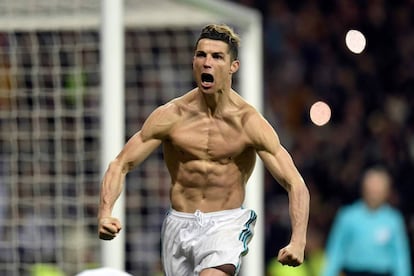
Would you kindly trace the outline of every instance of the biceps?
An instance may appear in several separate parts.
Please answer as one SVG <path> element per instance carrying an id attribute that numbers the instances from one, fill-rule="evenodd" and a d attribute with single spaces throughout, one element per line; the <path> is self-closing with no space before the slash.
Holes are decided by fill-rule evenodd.
<path id="1" fill-rule="evenodd" d="M 291 185 L 303 181 L 290 155 L 283 146 L 280 145 L 278 149 L 273 153 L 266 151 L 259 151 L 258 154 L 262 160 L 265 166 L 271 174 L 285 189 L 290 190 Z"/>
<path id="2" fill-rule="evenodd" d="M 125 169 L 130 170 L 134 167 L 138 165 L 142 162 L 160 145 L 162 141 L 158 139 L 148 139 L 144 141 L 141 136 L 141 132 L 137 132 L 135 135 L 130 138 L 117 158 L 121 160 L 124 165 Z"/>

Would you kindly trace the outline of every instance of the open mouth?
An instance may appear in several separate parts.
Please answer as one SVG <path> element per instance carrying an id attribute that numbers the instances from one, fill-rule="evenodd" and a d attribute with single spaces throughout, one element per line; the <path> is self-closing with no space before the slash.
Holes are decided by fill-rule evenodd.
<path id="1" fill-rule="evenodd" d="M 201 82 L 204 87 L 211 87 L 214 82 L 214 78 L 213 75 L 212 75 L 208 73 L 202 73 L 201 76 Z"/>

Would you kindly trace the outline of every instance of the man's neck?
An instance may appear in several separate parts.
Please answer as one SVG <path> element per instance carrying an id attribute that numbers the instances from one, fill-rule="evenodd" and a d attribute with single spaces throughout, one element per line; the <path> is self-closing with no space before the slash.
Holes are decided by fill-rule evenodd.
<path id="1" fill-rule="evenodd" d="M 222 90 L 220 90 L 212 94 L 208 94 L 202 93 L 201 94 L 206 107 L 206 112 L 207 112 L 209 116 L 213 116 L 217 115 L 218 112 L 223 109 L 223 108 L 226 104 L 227 101 L 228 103 L 228 98 L 230 93 Z"/>

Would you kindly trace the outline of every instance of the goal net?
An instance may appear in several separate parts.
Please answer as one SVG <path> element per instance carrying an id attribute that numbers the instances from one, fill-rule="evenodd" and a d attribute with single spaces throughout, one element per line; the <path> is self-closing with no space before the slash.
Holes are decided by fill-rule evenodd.
<path id="1" fill-rule="evenodd" d="M 101 0 L 81 1 L 47 0 L 0 0 L 0 275 L 73 275 L 85 269 L 102 266 L 100 258 L 100 242 L 97 236 L 96 219 L 101 178 L 100 157 L 101 126 L 100 11 Z M 141 127 L 144 120 L 154 108 L 192 88 L 193 84 L 191 68 L 194 41 L 202 25 L 213 22 L 230 23 L 241 35 L 250 24 L 227 17 L 225 11 L 229 4 L 224 4 L 222 12 L 216 12 L 219 1 L 205 1 L 215 4 L 210 7 L 202 1 L 128 0 L 125 4 L 125 141 Z M 126 270 L 134 275 L 156 275 L 161 272 L 160 253 L 160 227 L 169 203 L 169 177 L 163 162 L 162 152 L 158 150 L 139 167 L 128 175 L 126 183 L 125 216 L 124 229 L 126 233 L 125 258 Z M 243 74 L 239 74 L 238 88 L 249 87 L 242 79 Z"/>

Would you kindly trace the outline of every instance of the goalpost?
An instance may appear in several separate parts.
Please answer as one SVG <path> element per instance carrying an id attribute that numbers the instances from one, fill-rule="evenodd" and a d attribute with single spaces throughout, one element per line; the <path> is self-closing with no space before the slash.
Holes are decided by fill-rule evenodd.
<path id="1" fill-rule="evenodd" d="M 123 35 L 111 30 L 104 47 L 101 25 L 103 5 L 112 1 L 16 0 L 12 1 L 0 0 L 0 249 L 0 275 L 20 275 L 36 269 L 56 269 L 70 275 L 94 266 L 113 266 L 126 269 L 134 275 L 153 275 L 159 271 L 159 230 L 165 211 L 169 206 L 168 192 L 169 176 L 162 161 L 162 154 L 159 150 L 127 177 L 123 205 L 119 214 L 124 217 L 123 239 L 116 239 L 102 248 L 96 234 L 96 213 L 102 172 L 122 144 L 141 126 L 143 121 L 155 107 L 189 90 L 193 85 L 191 66 L 194 42 L 202 26 L 213 21 L 233 25 L 242 38 L 240 71 L 235 75 L 236 88 L 257 110 L 262 110 L 262 68 L 261 17 L 257 12 L 230 2 L 213 0 L 124 0 L 124 10 L 110 9 L 111 13 L 122 15 L 125 30 L 123 39 L 114 50 L 115 38 Z M 262 196 L 263 174 L 262 163 L 258 162 L 247 189 L 246 207 L 255 209 L 259 216 L 256 232 L 243 266 L 243 275 L 262 275 L 264 271 L 264 241 Z M 105 54 L 111 51 L 112 63 L 105 64 Z M 121 66 L 105 74 L 107 66 Z M 119 63 L 125 55 L 125 64 Z M 113 256 L 119 256 L 115 263 Z"/>
<path id="2" fill-rule="evenodd" d="M 125 18 L 128 26 L 136 25 L 136 27 L 148 26 L 148 28 L 156 26 L 182 26 L 187 27 L 190 25 L 199 26 L 216 21 L 223 22 L 233 25 L 242 36 L 242 43 L 240 56 L 242 63 L 239 80 L 239 90 L 244 97 L 260 111 L 262 111 L 262 39 L 261 16 L 256 12 L 249 9 L 229 2 L 217 1 L 179 0 L 175 1 L 168 1 L 168 8 L 169 12 L 175 19 L 165 16 L 165 12 L 161 9 L 154 10 L 153 8 L 147 11 L 145 6 L 137 7 L 136 12 L 137 10 L 141 16 L 134 15 L 134 11 L 129 14 L 126 10 Z M 253 253 L 246 258 L 242 273 L 249 275 L 260 275 L 264 273 L 264 236 L 263 221 L 264 217 L 263 210 L 263 169 L 259 160 L 250 180 L 251 183 L 247 186 L 246 206 L 256 210 L 260 218 L 256 226 L 256 236 L 250 246 Z M 122 265 L 116 264 L 114 260 L 108 256 L 107 263 L 122 268 Z M 118 243 L 118 247 L 122 247 L 122 243 Z M 112 256 L 109 252 L 104 255 Z M 195 22 L 189 22 L 188 20 L 195 20 Z M 122 208 L 118 209 L 122 214 Z M 163 14 L 155 14 L 160 12 Z"/>

